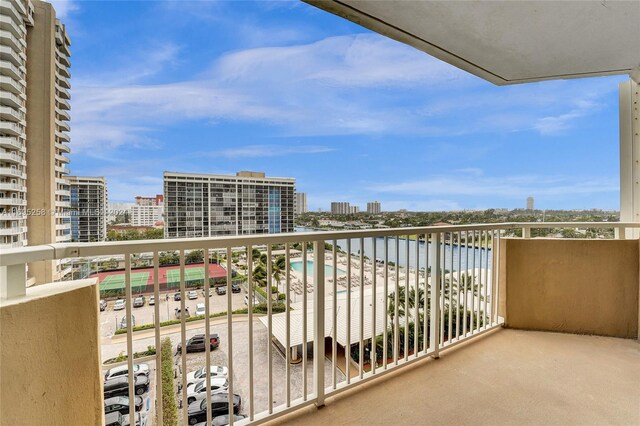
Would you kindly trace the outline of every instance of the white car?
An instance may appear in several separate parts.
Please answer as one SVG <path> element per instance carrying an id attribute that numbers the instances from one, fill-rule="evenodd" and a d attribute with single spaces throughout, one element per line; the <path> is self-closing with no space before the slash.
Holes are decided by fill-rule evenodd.
<path id="1" fill-rule="evenodd" d="M 193 383 L 187 387 L 187 403 L 190 404 L 196 400 L 206 398 L 206 380 L 200 380 L 194 383 Z M 228 389 L 228 381 L 226 377 L 214 377 L 216 378 L 211 378 L 210 389 L 211 394 L 227 391 Z"/>
<path id="2" fill-rule="evenodd" d="M 206 378 L 206 367 L 203 367 L 195 371 L 189 372 L 186 377 L 187 382 L 187 386 Z M 228 377 L 228 367 L 220 366 L 210 365 L 210 373 L 211 377 Z"/>
<path id="3" fill-rule="evenodd" d="M 153 296 L 150 296 L 148 303 L 148 305 L 152 306 L 155 305 L 155 296 L 151 295 Z"/>
<path id="4" fill-rule="evenodd" d="M 188 292 L 188 298 L 189 300 L 193 300 L 198 298 L 198 295 L 196 291 L 194 290 L 192 290 Z"/>
<path id="5" fill-rule="evenodd" d="M 113 308 L 114 312 L 116 310 L 121 310 L 125 309 L 125 300 L 121 299 L 115 301 Z"/>
<path id="6" fill-rule="evenodd" d="M 126 376 L 128 373 L 128 365 L 123 365 L 115 367 L 110 369 L 106 372 L 104 377 L 105 381 L 117 377 Z M 135 375 L 142 375 L 149 376 L 149 368 L 148 364 L 133 364 L 133 370 Z"/>
<path id="7" fill-rule="evenodd" d="M 196 305 L 195 316 L 204 315 L 205 315 L 205 304 L 203 303 L 199 303 Z"/>

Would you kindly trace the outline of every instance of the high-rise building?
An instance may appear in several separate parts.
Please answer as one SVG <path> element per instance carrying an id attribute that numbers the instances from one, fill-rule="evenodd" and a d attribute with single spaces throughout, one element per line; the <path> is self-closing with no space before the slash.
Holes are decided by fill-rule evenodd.
<path id="1" fill-rule="evenodd" d="M 165 238 L 192 237 L 202 237 L 224 235 L 265 234 L 269 233 L 292 232 L 294 223 L 295 178 L 271 178 L 260 172 L 238 172 L 236 176 L 164 172 Z"/>
<path id="2" fill-rule="evenodd" d="M 302 192 L 296 192 L 295 196 L 296 198 L 296 205 L 295 210 L 296 214 L 302 214 L 308 212 L 307 199 L 307 194 Z"/>
<path id="3" fill-rule="evenodd" d="M 102 177 L 85 177 L 69 176 L 71 207 L 71 229 L 72 241 L 77 242 L 85 242 L 104 241 L 106 238 L 106 230 L 108 203 L 106 178 Z"/>
<path id="4" fill-rule="evenodd" d="M 372 201 L 374 202 L 368 202 L 367 205 L 367 213 L 372 214 L 377 214 L 381 213 L 381 206 L 380 202 L 376 201 Z"/>
<path id="5" fill-rule="evenodd" d="M 529 210 L 534 210 L 534 199 L 533 197 L 529 197 L 528 196 L 526 205 L 527 205 L 526 209 Z"/>
<path id="6" fill-rule="evenodd" d="M 135 197 L 136 202 L 135 205 L 130 208 L 130 222 L 132 226 L 153 226 L 161 220 L 162 222 L 164 205 L 164 198 L 162 194 L 158 194 L 154 197 L 145 197 L 139 196 Z"/>
<path id="7" fill-rule="evenodd" d="M 344 215 L 352 213 L 351 212 L 350 204 L 347 202 L 332 202 L 331 205 L 331 213 L 334 214 L 340 214 Z"/>
<path id="8" fill-rule="evenodd" d="M 33 5 L 29 2 L 21 0 L 2 0 L 0 6 L 0 166 L 0 249 L 21 247 L 27 244 L 27 218 L 26 211 L 27 195 L 26 154 L 27 150 L 26 133 L 26 96 L 27 80 L 26 76 L 27 58 L 27 27 L 33 26 Z"/>
<path id="9" fill-rule="evenodd" d="M 359 206 L 350 206 L 349 211 L 351 214 L 355 214 L 359 213 Z"/>
<path id="10" fill-rule="evenodd" d="M 63 24 L 56 18 L 55 11 L 51 4 L 35 0 L 1 0 L 0 5 L 0 121 L 0 227 L 7 230 L 0 237 L 0 244 L 5 247 L 16 247 L 28 244 L 37 245 L 71 241 L 69 183 L 67 179 L 69 158 L 65 155 L 69 152 L 69 93 L 70 41 Z M 70 270 L 64 270 L 60 260 L 28 264 L 28 276 L 37 283 L 51 282 L 61 278 Z"/>

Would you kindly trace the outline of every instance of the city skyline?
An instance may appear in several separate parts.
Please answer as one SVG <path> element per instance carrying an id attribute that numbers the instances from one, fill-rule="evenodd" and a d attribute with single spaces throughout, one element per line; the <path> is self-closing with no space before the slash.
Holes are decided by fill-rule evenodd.
<path id="1" fill-rule="evenodd" d="M 302 3 L 272 2 L 164 2 L 118 3 L 64 2 L 62 11 L 74 41 L 73 127 L 72 173 L 83 175 L 97 174 L 108 178 L 112 203 L 130 200 L 138 193 L 161 193 L 163 170 L 226 175 L 236 170 L 263 170 L 270 176 L 295 176 L 298 190 L 308 194 L 308 210 L 327 209 L 333 199 L 347 199 L 361 207 L 374 198 L 384 204 L 384 210 L 451 210 L 520 207 L 527 196 L 533 196 L 540 209 L 619 208 L 619 159 L 610 144 L 618 145 L 617 83 L 625 77 L 607 77 L 570 81 L 543 82 L 525 86 L 497 87 L 414 50 Z M 513 157 L 529 159 L 514 165 Z"/>

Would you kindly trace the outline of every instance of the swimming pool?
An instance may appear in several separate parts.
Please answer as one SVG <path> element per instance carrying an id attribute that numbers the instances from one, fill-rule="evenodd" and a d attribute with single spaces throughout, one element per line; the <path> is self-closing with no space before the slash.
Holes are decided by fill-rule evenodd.
<path id="1" fill-rule="evenodd" d="M 303 262 L 300 260 L 296 261 L 291 261 L 291 266 L 294 271 L 298 272 L 302 272 L 303 268 Z M 333 267 L 325 264 L 324 270 L 325 278 L 329 278 L 333 276 Z M 313 273 L 313 267 L 314 263 L 313 260 L 307 260 L 307 275 L 312 277 Z M 346 271 L 339 268 L 337 270 L 337 275 L 346 275 Z"/>

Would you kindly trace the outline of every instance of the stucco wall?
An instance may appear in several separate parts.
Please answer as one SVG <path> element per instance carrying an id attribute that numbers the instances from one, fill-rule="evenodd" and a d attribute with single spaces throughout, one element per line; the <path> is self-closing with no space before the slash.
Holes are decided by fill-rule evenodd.
<path id="1" fill-rule="evenodd" d="M 92 279 L 78 281 L 50 284 L 29 288 L 25 297 L 3 301 L 0 308 L 0 425 L 103 425 L 102 381 L 100 369 L 98 291 L 96 281 Z"/>
<path id="2" fill-rule="evenodd" d="M 565 239 L 503 239 L 500 246 L 502 307 L 501 311 L 506 314 L 506 326 L 513 328 L 563 332 L 632 338 L 638 338 L 639 308 L 639 240 L 587 240 Z"/>

